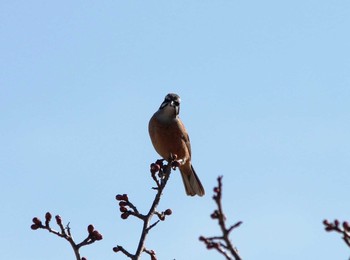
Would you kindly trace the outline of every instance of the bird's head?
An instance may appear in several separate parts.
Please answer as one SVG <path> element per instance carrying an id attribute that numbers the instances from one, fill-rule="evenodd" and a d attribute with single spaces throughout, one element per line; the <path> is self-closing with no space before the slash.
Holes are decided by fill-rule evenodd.
<path id="1" fill-rule="evenodd" d="M 180 104 L 181 100 L 180 98 L 177 94 L 173 93 L 170 93 L 166 95 L 164 100 L 161 105 L 159 109 L 159 111 L 163 111 L 165 113 L 169 115 L 173 115 L 175 117 L 179 114 L 180 108 Z"/>

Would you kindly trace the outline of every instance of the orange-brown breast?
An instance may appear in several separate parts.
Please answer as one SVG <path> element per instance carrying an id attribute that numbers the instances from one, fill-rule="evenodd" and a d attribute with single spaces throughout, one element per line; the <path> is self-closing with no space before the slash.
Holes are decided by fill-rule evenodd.
<path id="1" fill-rule="evenodd" d="M 168 123 L 160 122 L 154 115 L 149 122 L 149 132 L 152 143 L 155 149 L 164 159 L 168 160 L 171 154 L 176 154 L 178 159 L 183 159 L 189 162 L 191 154 L 190 146 L 187 133 L 182 123 L 178 118 Z"/>

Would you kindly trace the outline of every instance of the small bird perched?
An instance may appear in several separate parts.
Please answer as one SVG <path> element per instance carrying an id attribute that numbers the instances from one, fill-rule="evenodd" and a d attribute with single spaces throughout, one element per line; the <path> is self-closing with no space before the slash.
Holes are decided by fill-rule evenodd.
<path id="1" fill-rule="evenodd" d="M 187 195 L 192 196 L 196 195 L 203 196 L 205 193 L 204 189 L 191 163 L 191 147 L 188 134 L 182 122 L 179 117 L 180 103 L 180 98 L 177 94 L 169 93 L 166 96 L 158 111 L 152 116 L 149 122 L 149 134 L 153 145 L 158 154 L 168 161 L 171 161 L 173 155 L 177 155 L 178 161 L 181 163 L 179 167 Z"/>

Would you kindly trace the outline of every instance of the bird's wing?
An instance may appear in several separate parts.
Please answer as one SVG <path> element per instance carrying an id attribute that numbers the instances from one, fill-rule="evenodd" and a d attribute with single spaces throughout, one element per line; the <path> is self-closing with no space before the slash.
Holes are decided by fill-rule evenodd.
<path id="1" fill-rule="evenodd" d="M 188 150 L 189 154 L 190 158 L 191 156 L 191 148 L 190 139 L 188 134 L 184 126 L 184 125 L 180 119 L 179 121 L 180 127 L 182 130 L 182 138 L 184 141 Z"/>

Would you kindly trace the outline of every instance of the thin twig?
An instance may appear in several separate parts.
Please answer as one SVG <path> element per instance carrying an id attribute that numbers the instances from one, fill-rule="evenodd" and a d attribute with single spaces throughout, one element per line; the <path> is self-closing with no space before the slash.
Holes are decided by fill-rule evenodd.
<path id="1" fill-rule="evenodd" d="M 327 232 L 335 231 L 336 232 L 342 234 L 342 238 L 348 247 L 350 247 L 350 224 L 346 221 L 343 222 L 341 226 L 339 220 L 337 220 L 337 219 L 332 222 L 327 221 L 329 220 L 324 220 L 323 223 Z"/>
<path id="2" fill-rule="evenodd" d="M 199 239 L 205 243 L 208 249 L 216 249 L 220 253 L 228 260 L 232 260 L 233 258 L 236 260 L 242 260 L 239 254 L 237 249 L 233 246 L 229 236 L 231 232 L 243 223 L 240 221 L 228 228 L 227 228 L 225 223 L 226 219 L 223 209 L 222 204 L 222 176 L 217 177 L 218 186 L 214 188 L 214 194 L 213 199 L 217 205 L 217 209 L 211 214 L 211 219 L 217 219 L 223 236 L 217 236 L 207 237 L 201 236 Z"/>
<path id="3" fill-rule="evenodd" d="M 55 218 L 56 219 L 56 223 L 59 227 L 60 228 L 60 232 L 51 228 L 50 226 L 50 222 L 52 218 L 51 212 L 47 212 L 45 216 L 45 224 L 44 226 L 41 221 L 38 217 L 33 218 L 33 223 L 35 223 L 31 225 L 32 230 L 43 229 L 47 230 L 57 236 L 63 238 L 69 242 L 74 252 L 76 259 L 77 260 L 86 259 L 85 257 L 81 258 L 79 250 L 82 247 L 93 243 L 98 240 L 102 240 L 102 235 L 96 230 L 95 230 L 93 225 L 89 225 L 87 229 L 88 229 L 88 236 L 81 242 L 77 244 L 74 240 L 71 234 L 71 230 L 68 223 L 65 229 L 63 225 L 61 217 L 57 214 Z"/>

